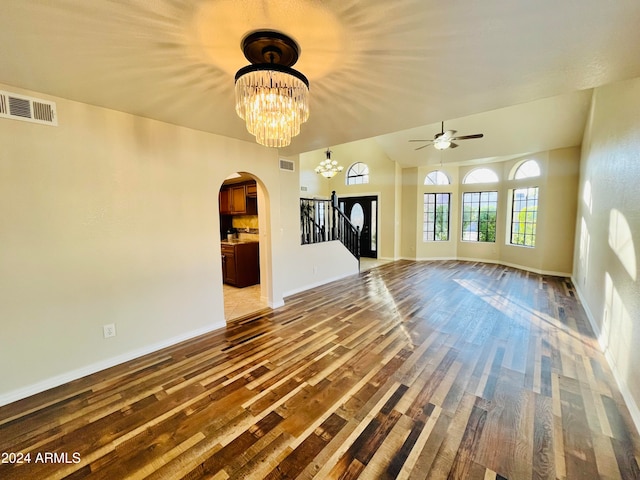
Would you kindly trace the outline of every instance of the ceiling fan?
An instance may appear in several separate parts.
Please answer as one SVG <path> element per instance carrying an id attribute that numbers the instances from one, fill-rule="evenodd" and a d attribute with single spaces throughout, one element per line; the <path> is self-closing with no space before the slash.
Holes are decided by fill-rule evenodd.
<path id="1" fill-rule="evenodd" d="M 459 145 L 453 142 L 455 141 L 480 138 L 484 137 L 482 133 L 469 135 L 455 136 L 457 130 L 450 130 L 444 131 L 444 122 L 441 123 L 441 132 L 436 134 L 433 140 L 408 140 L 411 142 L 429 142 L 417 148 L 414 150 L 419 150 L 432 144 L 437 150 L 444 150 L 448 148 L 455 148 Z"/>

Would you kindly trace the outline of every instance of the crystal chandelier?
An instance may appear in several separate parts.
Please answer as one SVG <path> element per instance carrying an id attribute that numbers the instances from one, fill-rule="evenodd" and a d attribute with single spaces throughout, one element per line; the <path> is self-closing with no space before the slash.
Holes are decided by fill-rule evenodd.
<path id="1" fill-rule="evenodd" d="M 331 151 L 327 148 L 326 155 L 326 159 L 320 162 L 320 164 L 315 168 L 315 172 L 322 175 L 326 178 L 331 178 L 343 170 L 343 167 L 339 165 L 337 161 L 331 159 Z"/>
<path id="2" fill-rule="evenodd" d="M 300 133 L 300 125 L 308 120 L 309 114 L 308 100 L 309 90 L 309 82 L 303 74 L 291 68 L 299 58 L 299 47 L 290 37 L 275 31 L 257 31 L 244 38 L 242 45 L 244 55 L 253 64 L 242 68 L 236 73 L 235 80 L 236 112 L 246 123 L 247 130 L 256 137 L 257 142 L 268 147 L 284 147 L 290 144 L 292 138 Z"/>

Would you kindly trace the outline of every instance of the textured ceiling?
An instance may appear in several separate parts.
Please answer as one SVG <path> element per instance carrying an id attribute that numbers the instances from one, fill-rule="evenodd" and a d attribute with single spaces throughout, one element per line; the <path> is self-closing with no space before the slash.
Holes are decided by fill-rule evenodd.
<path id="1" fill-rule="evenodd" d="M 226 136 L 253 141 L 234 111 L 234 71 L 247 64 L 239 45 L 246 32 L 261 28 L 277 29 L 294 37 L 302 49 L 297 68 L 308 76 L 311 86 L 311 117 L 282 155 L 291 155 L 374 136 L 391 158 L 406 166 L 436 161 L 432 148 L 415 151 L 408 138 L 433 138 L 441 122 L 462 134 L 484 132 L 485 139 L 462 142 L 458 149 L 445 151 L 449 158 L 458 161 L 509 155 L 580 143 L 590 92 L 572 93 L 640 75 L 640 4 L 637 0 L 561 2 L 554 0 L 487 0 L 480 2 L 397 0 L 262 1 L 258 0 L 132 0 L 125 2 L 98 0 L 3 0 L 0 26 L 0 82 Z M 516 122 L 509 114 L 525 116 Z"/>

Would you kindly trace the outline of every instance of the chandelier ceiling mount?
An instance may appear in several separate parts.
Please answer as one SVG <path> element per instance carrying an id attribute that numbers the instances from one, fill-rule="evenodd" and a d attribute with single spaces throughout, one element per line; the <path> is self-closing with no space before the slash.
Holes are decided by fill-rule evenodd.
<path id="1" fill-rule="evenodd" d="M 299 57 L 299 47 L 295 41 L 286 35 L 275 31 L 256 31 L 246 36 L 242 42 L 242 48 L 245 58 L 253 64 L 266 63 L 275 63 L 291 67 L 296 63 Z"/>

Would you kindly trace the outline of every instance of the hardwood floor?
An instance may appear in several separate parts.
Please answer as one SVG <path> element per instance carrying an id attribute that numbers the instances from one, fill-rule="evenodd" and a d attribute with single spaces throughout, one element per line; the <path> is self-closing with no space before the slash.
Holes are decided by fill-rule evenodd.
<path id="1" fill-rule="evenodd" d="M 0 479 L 100 478 L 109 479 L 282 478 L 319 479 L 597 479 L 639 479 L 640 439 L 568 279 L 541 276 L 497 265 L 457 262 L 420 262 L 400 261 L 288 298 L 285 306 L 263 316 L 233 323 L 224 329 L 0 408 L 0 452 L 31 452 L 31 463 L 0 465 Z"/>

